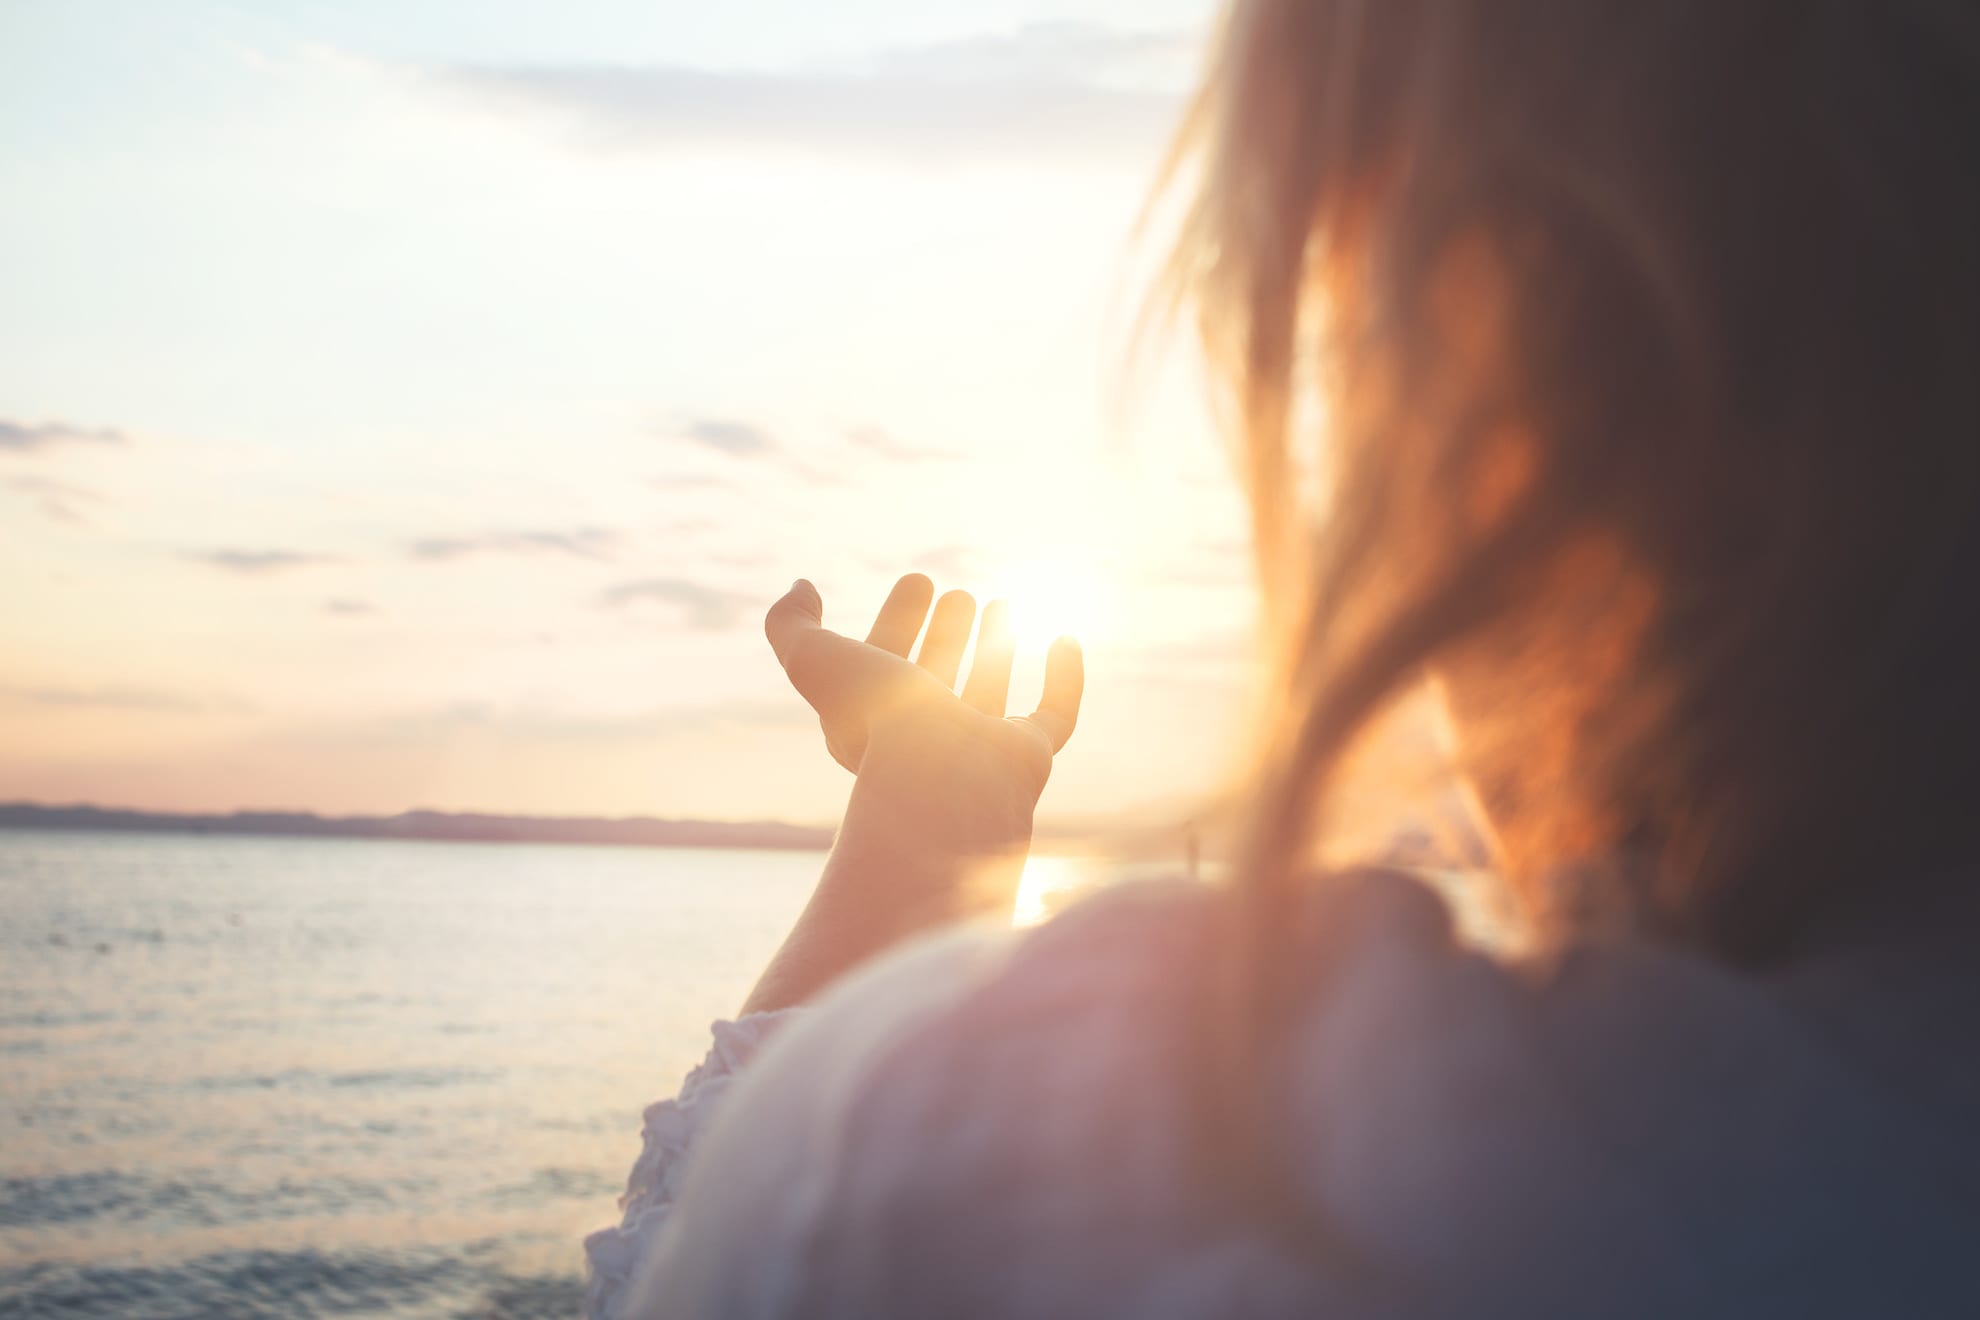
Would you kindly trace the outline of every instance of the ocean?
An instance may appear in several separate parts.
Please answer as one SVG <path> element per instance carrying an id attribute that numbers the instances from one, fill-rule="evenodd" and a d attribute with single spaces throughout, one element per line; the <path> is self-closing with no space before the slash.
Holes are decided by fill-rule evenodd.
<path id="1" fill-rule="evenodd" d="M 530 1317 L 574 1314 L 581 1296 L 581 1235 L 612 1221 L 647 1102 L 670 1093 L 705 1050 L 709 1021 L 733 1013 L 806 898 L 823 859 L 816 854 L 0 831 L 0 1315 L 11 1317 Z"/>

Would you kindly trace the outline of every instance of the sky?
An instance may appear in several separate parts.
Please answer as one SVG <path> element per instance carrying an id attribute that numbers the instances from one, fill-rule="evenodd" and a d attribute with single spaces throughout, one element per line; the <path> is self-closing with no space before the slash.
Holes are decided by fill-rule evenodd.
<path id="1" fill-rule="evenodd" d="M 1024 643 L 1013 704 L 1036 697 L 1037 655 L 1056 630 L 1079 633 L 1089 654 L 1087 712 L 1048 789 L 1044 817 L 1081 820 L 1188 799 L 1222 776 L 1238 735 L 1250 610 L 1243 514 L 1185 346 L 1131 358 L 1149 253 L 1130 242 L 1211 17 L 1198 0 L 841 0 L 502 2 L 3 0 L 0 4 L 0 700 L 0 798 L 162 809 L 452 810 L 829 821 L 849 786 L 761 640 L 761 611 L 801 574 L 821 587 L 828 624 L 859 634 L 899 572 L 1011 598 Z"/>

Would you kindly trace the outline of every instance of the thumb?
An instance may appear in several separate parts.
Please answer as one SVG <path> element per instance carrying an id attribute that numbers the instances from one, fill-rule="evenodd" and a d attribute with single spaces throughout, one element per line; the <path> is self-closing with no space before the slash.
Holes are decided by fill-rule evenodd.
<path id="1" fill-rule="evenodd" d="M 884 674 L 876 674 L 875 660 L 894 661 L 898 659 L 822 627 L 822 603 L 816 588 L 802 578 L 771 607 L 765 618 L 765 633 L 792 686 L 826 720 L 845 719 Z"/>
<path id="2" fill-rule="evenodd" d="M 806 633 L 822 630 L 822 601 L 816 589 L 808 580 L 798 579 L 787 593 L 772 605 L 765 618 L 765 633 L 773 652 L 788 673 L 798 642 Z"/>

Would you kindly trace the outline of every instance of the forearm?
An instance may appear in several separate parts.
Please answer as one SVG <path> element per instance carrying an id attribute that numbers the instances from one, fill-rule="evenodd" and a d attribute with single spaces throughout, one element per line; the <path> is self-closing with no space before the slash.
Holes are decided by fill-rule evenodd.
<path id="1" fill-rule="evenodd" d="M 858 785 L 818 885 L 793 928 L 744 1005 L 744 1013 L 773 1011 L 807 1002 L 840 976 L 920 933 L 961 920 L 1009 920 L 1028 847 L 1030 823 L 1028 810 L 1020 818 L 1001 810 L 991 819 L 976 811 L 963 818 L 918 810 L 899 793 L 864 780 Z M 954 797 L 940 807 L 954 812 Z"/>

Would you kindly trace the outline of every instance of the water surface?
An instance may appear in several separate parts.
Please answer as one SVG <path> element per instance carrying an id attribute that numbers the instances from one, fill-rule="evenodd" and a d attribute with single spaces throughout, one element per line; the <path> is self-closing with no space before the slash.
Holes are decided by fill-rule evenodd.
<path id="1" fill-rule="evenodd" d="M 709 1020 L 732 1013 L 806 897 L 821 860 L 806 854 L 359 841 L 0 832 L 0 1312 L 10 1316 L 539 1316 L 576 1310 L 582 1233 L 607 1222 L 638 1144 L 639 1111 L 702 1056 Z"/>

